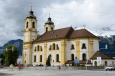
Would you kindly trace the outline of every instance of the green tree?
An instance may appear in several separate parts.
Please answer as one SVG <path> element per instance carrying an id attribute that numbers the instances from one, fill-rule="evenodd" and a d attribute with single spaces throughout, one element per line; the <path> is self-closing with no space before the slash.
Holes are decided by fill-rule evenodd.
<path id="1" fill-rule="evenodd" d="M 5 65 L 9 66 L 11 64 L 15 65 L 18 57 L 18 49 L 13 45 L 8 45 L 7 47 L 6 45 L 4 52 L 5 60 L 4 64 L 5 62 Z"/>
<path id="2" fill-rule="evenodd" d="M 0 58 L 2 58 L 1 63 L 1 65 L 4 65 L 4 60 L 5 58 L 3 54 L 0 54 Z"/>
<path id="3" fill-rule="evenodd" d="M 46 61 L 46 65 L 49 66 L 51 66 L 50 60 L 51 56 L 49 55 Z"/>

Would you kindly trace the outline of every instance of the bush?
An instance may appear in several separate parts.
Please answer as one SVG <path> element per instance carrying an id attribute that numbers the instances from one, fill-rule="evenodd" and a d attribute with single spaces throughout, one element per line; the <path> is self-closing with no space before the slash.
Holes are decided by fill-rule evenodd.
<path id="1" fill-rule="evenodd" d="M 47 66 L 51 66 L 50 60 L 51 56 L 48 56 L 48 60 L 47 58 L 46 63 Z"/>
<path id="2" fill-rule="evenodd" d="M 41 64 L 39 65 L 37 66 L 44 66 Z"/>
<path id="3" fill-rule="evenodd" d="M 77 62 L 76 66 L 80 66 L 79 62 L 78 64 Z"/>
<path id="4" fill-rule="evenodd" d="M 72 62 L 72 66 L 74 66 L 74 62 Z"/>
<path id="5" fill-rule="evenodd" d="M 86 66 L 82 64 L 82 65 L 79 66 Z"/>

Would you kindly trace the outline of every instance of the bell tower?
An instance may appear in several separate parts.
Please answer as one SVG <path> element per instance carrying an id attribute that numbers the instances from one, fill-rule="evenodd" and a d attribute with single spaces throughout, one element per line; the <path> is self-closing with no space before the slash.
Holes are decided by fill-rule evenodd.
<path id="1" fill-rule="evenodd" d="M 32 11 L 32 7 L 31 6 L 31 11 L 30 11 L 28 16 L 26 17 L 24 25 L 24 32 L 23 30 L 24 35 L 23 46 L 23 50 L 22 54 L 23 52 L 22 57 L 22 63 L 26 65 L 31 64 L 32 64 L 32 45 L 33 47 L 32 42 L 36 39 L 37 39 L 38 34 L 37 29 L 37 22 L 36 15 L 35 17 L 33 13 L 35 12 Z"/>
<path id="2" fill-rule="evenodd" d="M 49 17 L 47 22 L 45 23 L 44 28 L 44 33 L 48 31 L 50 31 L 54 30 L 54 24 L 51 20 L 50 15 L 49 13 Z"/>
<path id="3" fill-rule="evenodd" d="M 35 40 L 35 38 L 36 40 L 38 35 L 37 28 L 37 24 L 36 15 L 35 17 L 33 13 L 35 12 L 32 11 L 32 7 L 31 6 L 31 11 L 30 11 L 28 16 L 27 16 L 25 20 L 24 33 L 24 42 L 31 42 Z"/>

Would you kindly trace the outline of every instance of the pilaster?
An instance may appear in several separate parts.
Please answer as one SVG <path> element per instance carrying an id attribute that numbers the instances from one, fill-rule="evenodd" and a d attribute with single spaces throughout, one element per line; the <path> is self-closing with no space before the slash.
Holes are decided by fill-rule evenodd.
<path id="1" fill-rule="evenodd" d="M 47 52 L 47 43 L 45 41 L 44 46 L 44 64 L 46 64 Z"/>
<path id="2" fill-rule="evenodd" d="M 80 42 L 78 38 L 76 41 L 76 57 L 80 59 Z"/>
<path id="3" fill-rule="evenodd" d="M 61 40 L 61 62 L 60 60 L 61 64 L 65 64 L 66 60 L 66 42 L 63 38 L 63 40 Z"/>
<path id="4" fill-rule="evenodd" d="M 90 57 L 89 55 L 90 59 L 94 54 L 94 47 L 93 43 L 94 43 L 92 39 L 90 39 L 89 42 L 89 53 Z"/>

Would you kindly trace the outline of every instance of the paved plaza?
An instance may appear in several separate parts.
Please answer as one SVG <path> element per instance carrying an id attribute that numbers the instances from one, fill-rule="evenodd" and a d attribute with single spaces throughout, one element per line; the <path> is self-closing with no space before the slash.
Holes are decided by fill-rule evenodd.
<path id="1" fill-rule="evenodd" d="M 31 69 L 24 69 L 20 70 L 15 68 L 15 69 L 12 70 L 14 71 L 10 71 L 7 67 L 7 69 L 1 69 L 0 67 L 0 76 L 115 76 L 115 71 L 111 71 L 99 70 L 45 70 L 41 69 L 43 70 Z"/>

